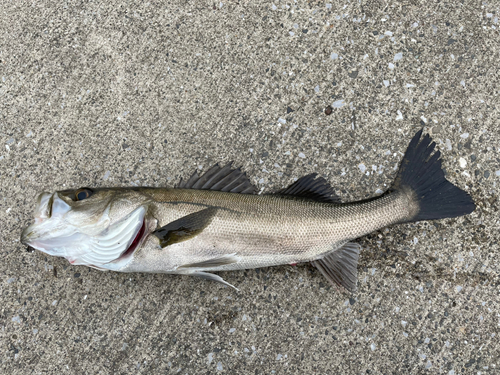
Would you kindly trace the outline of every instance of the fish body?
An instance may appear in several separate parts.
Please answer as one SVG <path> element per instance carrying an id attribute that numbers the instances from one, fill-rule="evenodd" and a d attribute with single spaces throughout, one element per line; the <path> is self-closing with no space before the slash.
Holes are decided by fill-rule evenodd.
<path id="1" fill-rule="evenodd" d="M 151 198 L 152 217 L 158 218 L 158 226 L 162 227 L 190 215 L 194 215 L 207 221 L 201 233 L 186 241 L 176 242 L 164 247 L 160 246 L 158 238 L 153 235 L 135 255 L 133 260 L 120 270 L 132 272 L 174 272 L 186 264 L 206 262 L 232 254 L 237 261 L 225 264 L 215 264 L 205 267 L 205 271 L 216 271 L 244 269 L 313 261 L 319 257 L 341 247 L 350 240 L 362 236 L 375 230 L 402 220 L 411 215 L 411 205 L 407 197 L 403 195 L 391 195 L 363 204 L 340 204 L 290 199 L 277 195 L 238 195 L 231 193 L 206 190 L 201 191 L 186 189 L 146 189 L 138 189 L 138 193 Z"/>
<path id="2" fill-rule="evenodd" d="M 43 193 L 39 196 L 34 223 L 23 231 L 21 238 L 23 243 L 49 254 L 66 257 L 71 263 L 85 265 L 104 270 L 124 272 L 151 272 L 193 275 L 227 283 L 212 272 L 311 262 L 331 281 L 351 291 L 356 289 L 357 263 L 360 247 L 350 241 L 384 227 L 398 223 L 460 216 L 472 212 L 475 207 L 470 196 L 444 178 L 438 151 L 433 153 L 435 145 L 427 134 L 422 140 L 420 130 L 410 143 L 393 186 L 382 196 L 357 202 L 341 203 L 326 180 L 314 174 L 303 177 L 287 188 L 272 194 L 258 195 L 248 179 L 239 169 L 215 166 L 201 176 L 195 174 L 176 188 L 109 188 L 66 190 L 54 193 Z"/>

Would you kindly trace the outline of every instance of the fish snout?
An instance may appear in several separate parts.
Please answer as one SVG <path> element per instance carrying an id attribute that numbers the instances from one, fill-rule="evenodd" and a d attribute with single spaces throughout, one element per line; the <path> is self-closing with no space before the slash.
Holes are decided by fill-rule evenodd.
<path id="1" fill-rule="evenodd" d="M 35 223 L 28 226 L 22 231 L 21 236 L 21 242 L 23 245 L 30 246 L 30 240 L 34 239 L 36 229 L 36 225 L 41 223 L 50 217 L 51 203 L 53 196 L 53 194 L 47 192 L 43 192 L 38 195 L 36 201 L 36 205 L 34 213 Z"/>
<path id="2" fill-rule="evenodd" d="M 29 243 L 30 239 L 33 235 L 33 229 L 34 225 L 32 224 L 25 228 L 24 229 L 21 234 L 21 239 L 20 239 L 22 244 L 27 246 L 31 245 Z"/>
<path id="3" fill-rule="evenodd" d="M 53 198 L 53 194 L 46 192 L 42 192 L 42 193 L 38 195 L 36 208 L 34 214 L 35 220 L 36 222 L 40 222 L 50 217 L 51 202 Z"/>

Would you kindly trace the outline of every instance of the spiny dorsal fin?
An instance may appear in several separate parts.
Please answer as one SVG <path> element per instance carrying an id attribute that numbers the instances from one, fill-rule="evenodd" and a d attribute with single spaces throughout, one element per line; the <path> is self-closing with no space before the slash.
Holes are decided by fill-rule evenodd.
<path id="1" fill-rule="evenodd" d="M 221 168 L 218 164 L 211 168 L 200 177 L 196 171 L 186 182 L 182 178 L 176 188 L 207 190 L 247 194 L 253 194 L 257 191 L 244 172 L 242 172 L 240 168 L 233 169 L 232 162 Z"/>
<path id="2" fill-rule="evenodd" d="M 305 198 L 320 202 L 336 203 L 340 203 L 340 199 L 335 194 L 333 189 L 327 181 L 322 177 L 316 178 L 317 174 L 316 173 L 312 173 L 301 178 L 288 187 L 272 194 L 284 196 Z"/>
<path id="3" fill-rule="evenodd" d="M 332 284 L 336 284 L 343 287 L 350 292 L 355 292 L 357 287 L 357 265 L 361 248 L 360 244 L 354 243 L 348 243 L 340 248 L 328 254 L 321 259 L 311 262 Z"/>

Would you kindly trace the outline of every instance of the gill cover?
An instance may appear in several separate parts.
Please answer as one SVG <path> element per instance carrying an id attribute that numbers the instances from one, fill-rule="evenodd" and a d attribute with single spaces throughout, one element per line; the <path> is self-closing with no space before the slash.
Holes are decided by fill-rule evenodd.
<path id="1" fill-rule="evenodd" d="M 111 195 L 98 202 L 74 203 L 66 197 L 61 198 L 57 192 L 53 194 L 43 193 L 39 195 L 35 212 L 35 222 L 23 231 L 21 241 L 25 244 L 50 255 L 64 257 L 72 264 L 98 267 L 116 260 L 125 252 L 136 238 L 144 222 L 148 205 L 142 204 L 127 214 L 120 210 L 112 210 Z"/>
<path id="2" fill-rule="evenodd" d="M 96 266 L 103 265 L 118 259 L 129 247 L 139 232 L 143 224 L 146 208 L 141 206 L 121 220 L 105 229 L 100 233 L 94 236 L 85 238 L 83 242 L 78 243 L 72 251 L 71 249 L 66 257 L 70 263 L 77 265 L 92 265 Z"/>

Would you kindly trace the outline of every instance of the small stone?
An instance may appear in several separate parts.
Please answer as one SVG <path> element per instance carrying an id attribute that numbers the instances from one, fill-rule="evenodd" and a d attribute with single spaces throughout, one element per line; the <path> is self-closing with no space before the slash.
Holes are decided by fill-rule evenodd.
<path id="1" fill-rule="evenodd" d="M 459 164 L 461 168 L 465 168 L 467 164 L 467 161 L 465 159 L 461 157 L 459 160 Z"/>
<path id="2" fill-rule="evenodd" d="M 332 112 L 332 108 L 331 106 L 327 106 L 325 109 L 325 113 L 326 115 L 330 115 Z"/>
<path id="3" fill-rule="evenodd" d="M 363 164 L 359 164 L 358 167 L 361 171 L 363 174 L 366 170 L 366 166 Z"/>
<path id="4" fill-rule="evenodd" d="M 340 108 L 345 105 L 345 101 L 343 100 L 337 100 L 339 101 L 335 101 L 332 105 L 332 107 L 336 108 Z"/>
<path id="5" fill-rule="evenodd" d="M 349 73 L 348 72 L 348 76 L 353 79 L 357 78 L 358 74 L 358 71 L 353 71 Z"/>
<path id="6" fill-rule="evenodd" d="M 488 170 L 484 171 L 484 176 L 485 178 L 489 178 L 490 174 L 490 172 L 491 171 Z"/>

